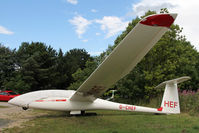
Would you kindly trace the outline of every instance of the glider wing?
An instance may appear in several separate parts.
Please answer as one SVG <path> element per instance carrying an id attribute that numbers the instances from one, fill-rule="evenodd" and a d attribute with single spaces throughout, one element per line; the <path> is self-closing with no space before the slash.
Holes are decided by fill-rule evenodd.
<path id="1" fill-rule="evenodd" d="M 78 89 L 74 95 L 72 96 L 70 100 L 75 101 L 80 101 L 91 102 L 93 101 L 104 93 L 108 88 L 130 72 L 141 60 L 156 43 L 169 28 L 174 21 L 177 15 L 178 14 L 154 14 L 156 15 L 151 15 L 141 20 L 128 34 L 118 45 L 111 53 L 98 67 L 84 82 Z"/>

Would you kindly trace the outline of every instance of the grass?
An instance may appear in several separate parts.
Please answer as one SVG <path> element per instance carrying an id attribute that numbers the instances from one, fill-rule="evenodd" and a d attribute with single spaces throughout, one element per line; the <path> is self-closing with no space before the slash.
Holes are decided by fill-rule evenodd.
<path id="1" fill-rule="evenodd" d="M 0 108 L 8 108 L 8 106 L 1 106 L 0 104 Z"/>
<path id="2" fill-rule="evenodd" d="M 5 133 L 37 133 L 35 132 L 44 133 L 147 133 L 157 133 L 161 132 L 166 133 L 199 133 L 199 117 L 191 116 L 187 114 L 173 115 L 157 115 L 142 113 L 121 112 L 115 111 L 96 111 L 98 115 L 96 116 L 92 116 L 66 117 L 66 114 L 62 112 L 50 112 L 46 115 L 44 115 L 28 122 L 24 123 L 21 128 L 17 127 L 12 128 L 4 130 Z"/>

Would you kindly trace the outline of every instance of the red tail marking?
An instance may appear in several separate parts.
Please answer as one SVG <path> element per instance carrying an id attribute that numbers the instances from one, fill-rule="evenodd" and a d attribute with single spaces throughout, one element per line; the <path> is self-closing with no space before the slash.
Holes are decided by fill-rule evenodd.
<path id="1" fill-rule="evenodd" d="M 162 111 L 163 109 L 163 107 L 161 107 L 156 110 L 158 111 Z"/>

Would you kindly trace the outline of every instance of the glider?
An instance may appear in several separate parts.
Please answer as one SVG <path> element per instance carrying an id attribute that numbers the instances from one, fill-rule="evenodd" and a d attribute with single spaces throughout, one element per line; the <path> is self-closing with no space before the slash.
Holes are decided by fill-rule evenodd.
<path id="1" fill-rule="evenodd" d="M 141 60 L 147 53 L 156 43 L 161 37 L 169 28 L 174 21 L 177 15 L 171 13 L 169 14 L 157 14 L 148 16 L 142 19 L 128 34 L 118 45 L 111 53 L 85 81 L 76 91 L 72 90 L 44 90 L 32 92 L 27 93 L 14 98 L 9 101 L 9 103 L 18 106 L 22 107 L 23 109 L 34 108 L 50 110 L 70 111 L 70 114 L 82 114 L 88 110 L 121 110 L 128 111 L 145 112 L 158 113 L 175 114 L 180 113 L 180 108 L 178 95 L 177 84 L 191 78 L 187 77 L 183 77 L 176 79 L 164 82 L 157 87 L 166 86 L 161 106 L 159 109 L 153 108 L 131 105 L 113 102 L 105 100 L 99 98 L 108 88 L 130 72 Z"/>

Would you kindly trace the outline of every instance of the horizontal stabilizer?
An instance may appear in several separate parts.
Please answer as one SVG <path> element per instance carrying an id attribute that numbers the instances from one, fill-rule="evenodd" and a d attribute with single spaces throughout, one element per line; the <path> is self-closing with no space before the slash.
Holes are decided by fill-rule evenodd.
<path id="1" fill-rule="evenodd" d="M 185 76 L 171 80 L 165 81 L 160 84 L 154 88 L 159 88 L 163 87 L 167 84 L 177 83 L 176 84 L 189 80 L 190 79 L 192 79 L 188 76 Z"/>

